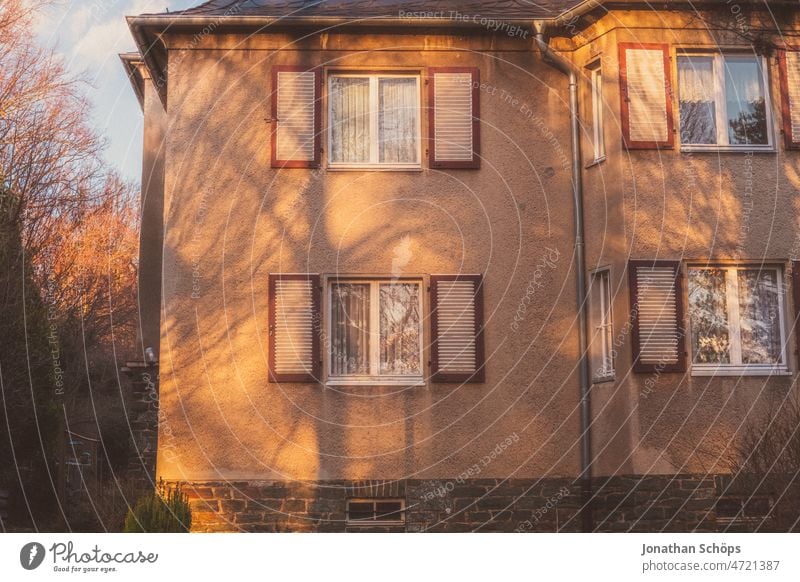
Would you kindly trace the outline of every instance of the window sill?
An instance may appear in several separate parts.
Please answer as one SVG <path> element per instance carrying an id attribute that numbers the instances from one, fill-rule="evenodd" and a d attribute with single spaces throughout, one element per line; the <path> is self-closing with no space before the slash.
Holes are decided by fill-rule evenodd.
<path id="1" fill-rule="evenodd" d="M 372 386 L 415 387 L 425 387 L 425 380 L 421 377 L 397 378 L 377 378 L 330 378 L 325 382 L 325 386 L 343 387 L 350 386 Z"/>
<path id="2" fill-rule="evenodd" d="M 585 169 L 588 169 L 595 166 L 599 165 L 607 160 L 606 156 L 605 155 L 601 157 L 594 159 L 590 162 L 585 165 Z"/>
<path id="3" fill-rule="evenodd" d="M 710 144 L 708 145 L 690 145 L 686 144 L 680 146 L 681 153 L 737 153 L 741 154 L 754 153 L 777 153 L 777 148 L 773 145 L 754 145 L 722 146 Z"/>
<path id="4" fill-rule="evenodd" d="M 791 376 L 792 373 L 784 366 L 703 366 L 693 365 L 691 371 L 692 376 L 708 377 L 719 376 L 731 377 L 742 376 Z"/>
<path id="5" fill-rule="evenodd" d="M 371 165 L 373 164 L 337 165 L 329 164 L 326 169 L 329 171 L 368 171 L 391 172 L 421 172 L 423 169 L 421 164 L 411 165 Z"/>
<path id="6" fill-rule="evenodd" d="M 616 374 L 612 374 L 608 375 L 599 377 L 596 377 L 592 379 L 592 383 L 595 384 L 614 382 L 616 380 L 615 375 Z"/>

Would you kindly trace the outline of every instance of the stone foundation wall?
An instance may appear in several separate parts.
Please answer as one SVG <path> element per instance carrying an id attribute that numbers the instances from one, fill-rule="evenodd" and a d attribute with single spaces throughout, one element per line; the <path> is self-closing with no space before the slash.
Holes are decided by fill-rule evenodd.
<path id="1" fill-rule="evenodd" d="M 279 481 L 233 482 L 193 482 L 180 484 L 189 497 L 193 513 L 193 531 L 306 532 L 382 531 L 395 532 L 579 532 L 581 528 L 580 483 L 570 479 L 473 479 L 469 480 L 332 481 L 310 483 Z M 632 531 L 718 531 L 714 509 L 717 497 L 715 478 L 711 476 L 676 475 L 672 476 L 629 476 L 595 479 L 592 506 L 595 531 L 611 532 Z M 405 501 L 405 524 L 392 526 L 355 526 L 346 524 L 347 499 L 401 499 Z"/>

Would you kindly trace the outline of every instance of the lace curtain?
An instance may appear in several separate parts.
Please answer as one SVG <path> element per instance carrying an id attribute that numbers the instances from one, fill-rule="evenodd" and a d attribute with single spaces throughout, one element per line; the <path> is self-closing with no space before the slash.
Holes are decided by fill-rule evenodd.
<path id="1" fill-rule="evenodd" d="M 380 289 L 380 373 L 396 375 L 421 375 L 420 354 L 419 284 L 381 284 Z"/>
<path id="2" fill-rule="evenodd" d="M 377 78 L 332 76 L 330 85 L 331 117 L 331 161 L 335 163 L 416 163 L 419 149 L 417 128 L 419 112 L 416 78 L 403 78 L 381 77 Z M 377 83 L 377 103 L 371 103 L 370 83 Z M 377 139 L 378 160 L 371 159 L 372 139 Z M 371 124 L 373 115 L 377 116 L 377 137 L 372 136 Z"/>
<path id="3" fill-rule="evenodd" d="M 420 285 L 416 283 L 377 283 L 336 283 L 332 285 L 331 329 L 331 374 L 337 376 L 360 375 L 364 376 L 376 373 L 383 375 L 409 375 L 418 376 L 422 374 L 420 341 L 421 323 L 419 308 Z M 379 285 L 377 290 L 379 295 L 377 321 L 371 321 L 371 293 L 374 285 Z M 378 341 L 377 349 L 379 361 L 372 363 L 372 341 Z"/>
<path id="4" fill-rule="evenodd" d="M 695 144 L 716 144 L 716 119 L 715 114 L 713 57 L 679 57 L 678 61 L 679 101 L 681 123 L 680 127 L 682 143 Z"/>
<path id="5" fill-rule="evenodd" d="M 416 134 L 418 109 L 416 83 L 416 79 L 410 78 L 381 78 L 379 82 L 379 162 L 384 163 L 412 163 L 416 162 L 418 147 Z"/>
<path id="6" fill-rule="evenodd" d="M 337 283 L 332 286 L 332 303 L 331 374 L 336 375 L 365 375 L 370 373 L 369 343 L 370 329 L 370 285 L 357 283 Z"/>
<path id="7" fill-rule="evenodd" d="M 331 161 L 338 163 L 368 163 L 370 159 L 370 143 L 369 78 L 332 76 L 331 81 L 329 98 L 331 102 Z"/>

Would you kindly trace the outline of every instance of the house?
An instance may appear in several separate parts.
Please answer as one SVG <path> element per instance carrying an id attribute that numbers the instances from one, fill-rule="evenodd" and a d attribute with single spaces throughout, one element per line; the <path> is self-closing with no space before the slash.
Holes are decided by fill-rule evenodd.
<path id="1" fill-rule="evenodd" d="M 141 276 L 142 348 L 151 348 L 158 359 L 159 435 L 156 475 L 190 492 L 196 531 L 539 531 L 714 530 L 731 443 L 740 430 L 797 392 L 795 307 L 800 145 L 800 55 L 784 34 L 798 31 L 797 3 L 680 2 L 550 0 L 546 2 L 211 1 L 185 11 L 134 16 L 127 20 L 140 52 L 122 56 L 145 113 Z"/>

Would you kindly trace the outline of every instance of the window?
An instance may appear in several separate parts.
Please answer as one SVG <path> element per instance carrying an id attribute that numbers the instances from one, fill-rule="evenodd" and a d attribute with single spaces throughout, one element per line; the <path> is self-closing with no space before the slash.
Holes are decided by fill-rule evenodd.
<path id="1" fill-rule="evenodd" d="M 603 130 L 603 103 L 602 74 L 599 60 L 590 65 L 589 75 L 591 84 L 592 120 L 592 126 L 593 161 L 598 162 L 605 158 L 605 152 Z"/>
<path id="2" fill-rule="evenodd" d="M 423 286 L 423 276 L 379 277 L 354 274 L 325 276 L 315 273 L 270 273 L 268 288 L 268 379 L 274 383 L 326 383 L 352 386 L 383 385 L 420 386 L 428 379 L 433 383 L 485 383 L 485 358 L 483 308 L 483 277 L 479 274 L 430 274 L 427 289 Z M 429 321 L 429 352 L 423 361 L 423 323 Z M 423 295 L 427 291 L 429 312 L 425 314 Z"/>
<path id="3" fill-rule="evenodd" d="M 422 381 L 422 297 L 420 281 L 397 280 L 355 280 L 333 279 L 329 285 L 330 325 L 329 376 L 331 380 L 361 379 L 367 382 L 377 380 Z"/>
<path id="4" fill-rule="evenodd" d="M 611 380 L 614 376 L 614 368 L 612 352 L 613 346 L 612 310 L 611 303 L 610 270 L 604 269 L 595 272 L 591 275 L 590 288 L 590 321 L 591 331 L 590 358 L 593 381 L 598 382 Z"/>
<path id="5" fill-rule="evenodd" d="M 782 270 L 777 267 L 753 266 L 690 266 L 688 272 L 689 309 L 693 358 L 693 374 L 732 373 L 730 374 L 787 372 L 782 287 Z"/>
<path id="6" fill-rule="evenodd" d="M 700 149 L 706 146 L 740 148 L 744 146 L 751 150 L 753 146 L 772 147 L 769 104 L 765 63 L 762 57 L 731 54 L 706 54 L 680 54 L 677 61 L 680 120 L 680 136 L 682 145 Z"/>
<path id="7" fill-rule="evenodd" d="M 420 167 L 420 89 L 418 76 L 396 75 L 332 74 L 329 78 L 329 162 L 331 166 L 358 167 L 363 166 Z"/>
<path id="8" fill-rule="evenodd" d="M 405 520 L 404 511 L 404 501 L 387 499 L 383 500 L 369 500 L 356 499 L 347 501 L 347 521 L 348 525 L 360 525 L 364 526 L 373 525 L 388 525 L 403 524 Z"/>

